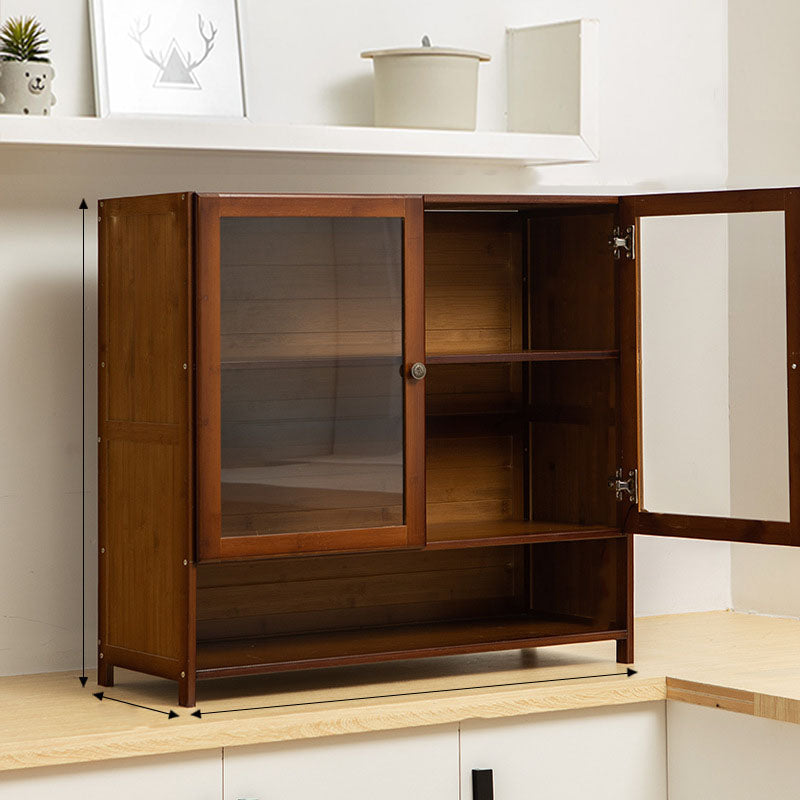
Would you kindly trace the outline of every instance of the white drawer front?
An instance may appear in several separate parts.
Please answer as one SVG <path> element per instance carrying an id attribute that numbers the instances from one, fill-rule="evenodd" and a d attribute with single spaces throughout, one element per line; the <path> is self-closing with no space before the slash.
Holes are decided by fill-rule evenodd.
<path id="1" fill-rule="evenodd" d="M 224 800 L 410 800 L 458 800 L 458 728 L 454 725 L 425 729 L 332 737 L 293 743 L 283 743 L 226 749 L 224 755 Z"/>
<path id="2" fill-rule="evenodd" d="M 472 769 L 492 769 L 495 800 L 659 800 L 666 800 L 666 738 L 664 701 L 616 707 L 532 715 L 514 719 L 463 722 L 461 730 L 461 748 L 462 800 L 472 800 Z"/>
<path id="3" fill-rule="evenodd" d="M 220 750 L 186 754 L 114 760 L 87 764 L 29 769 L 0 773 L 0 800 L 43 800 L 50 798 L 61 800 L 162 800 L 222 800 L 222 762 Z"/>

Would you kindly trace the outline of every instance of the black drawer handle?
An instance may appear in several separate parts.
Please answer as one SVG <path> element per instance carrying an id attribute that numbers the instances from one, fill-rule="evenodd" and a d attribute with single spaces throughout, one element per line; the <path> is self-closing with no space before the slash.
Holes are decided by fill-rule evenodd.
<path id="1" fill-rule="evenodd" d="M 490 769 L 472 769 L 472 800 L 494 800 L 493 777 L 493 771 Z"/>

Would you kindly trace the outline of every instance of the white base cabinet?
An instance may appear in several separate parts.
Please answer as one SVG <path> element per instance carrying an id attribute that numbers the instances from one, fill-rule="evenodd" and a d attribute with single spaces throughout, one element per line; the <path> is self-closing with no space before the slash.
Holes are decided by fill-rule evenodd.
<path id="1" fill-rule="evenodd" d="M 668 757 L 670 800 L 796 800 L 800 795 L 800 725 L 668 700 Z"/>
<path id="2" fill-rule="evenodd" d="M 68 766 L 0 772 L 0 800 L 109 800 L 141 800 L 148 797 L 187 800 L 473 800 L 472 770 L 492 770 L 494 800 L 754 800 L 797 800 L 800 783 L 800 725 L 670 701 L 491 720 L 471 720 L 461 724 L 370 734 L 362 734 L 153 757 L 124 759 Z"/>
<path id="3" fill-rule="evenodd" d="M 161 800 L 220 800 L 222 789 L 222 754 L 220 749 L 201 752 L 140 758 L 118 759 L 93 763 L 0 772 L 0 800 L 107 800 Z"/>
<path id="4" fill-rule="evenodd" d="M 468 721 L 461 724 L 461 800 L 472 800 L 472 769 L 492 769 L 495 800 L 667 800 L 666 728 L 664 702 L 659 702 L 568 712 L 559 712 L 492 721 Z"/>
<path id="5" fill-rule="evenodd" d="M 224 800 L 371 800 L 459 800 L 458 772 L 458 725 L 375 734 L 362 734 L 286 743 L 230 748 L 224 751 Z"/>

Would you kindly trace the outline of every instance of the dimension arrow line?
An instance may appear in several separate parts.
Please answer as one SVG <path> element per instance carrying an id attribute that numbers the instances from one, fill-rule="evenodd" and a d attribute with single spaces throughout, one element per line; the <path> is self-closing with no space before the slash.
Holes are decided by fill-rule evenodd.
<path id="1" fill-rule="evenodd" d="M 170 719 L 180 717 L 173 709 L 168 712 L 150 707 L 138 704 L 117 698 L 106 696 L 104 692 L 96 692 L 93 696 L 100 700 L 108 700 L 151 711 L 164 715 L 165 715 Z"/>
<path id="2" fill-rule="evenodd" d="M 590 675 L 585 675 L 495 684 L 425 690 L 377 695 L 291 703 L 265 706 L 209 711 L 197 710 L 190 715 L 199 718 L 213 714 L 231 713 L 244 711 L 277 709 L 284 708 L 365 700 L 382 699 L 439 693 L 529 685 L 547 682 L 557 682 L 616 676 L 623 676 L 630 677 L 638 673 L 635 669 L 629 668 L 624 672 L 619 672 Z"/>
<path id="3" fill-rule="evenodd" d="M 86 466 L 85 407 L 86 403 L 85 392 L 85 326 L 86 304 L 85 292 L 86 282 L 85 271 L 86 259 L 85 224 L 85 214 L 88 207 L 84 197 L 79 206 L 82 213 L 82 312 L 81 316 L 82 326 L 82 368 L 81 372 L 82 382 L 82 410 L 81 429 L 82 451 L 82 546 L 81 550 L 82 584 L 81 606 L 82 610 L 82 637 L 81 642 L 82 670 L 80 678 L 81 686 L 85 687 L 87 681 L 86 670 L 85 638 L 86 621 L 85 604 L 86 562 L 86 548 L 85 543 L 86 521 Z"/>

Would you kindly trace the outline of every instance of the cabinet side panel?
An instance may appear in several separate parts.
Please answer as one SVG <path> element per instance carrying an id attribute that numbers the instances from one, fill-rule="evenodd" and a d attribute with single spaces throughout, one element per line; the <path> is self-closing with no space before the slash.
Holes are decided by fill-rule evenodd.
<path id="1" fill-rule="evenodd" d="M 103 201 L 100 207 L 99 346 L 99 445 L 100 647 L 105 665 L 127 666 L 173 677 L 190 668 L 193 638 L 192 469 L 192 415 L 191 252 L 189 195 L 165 195 Z"/>

